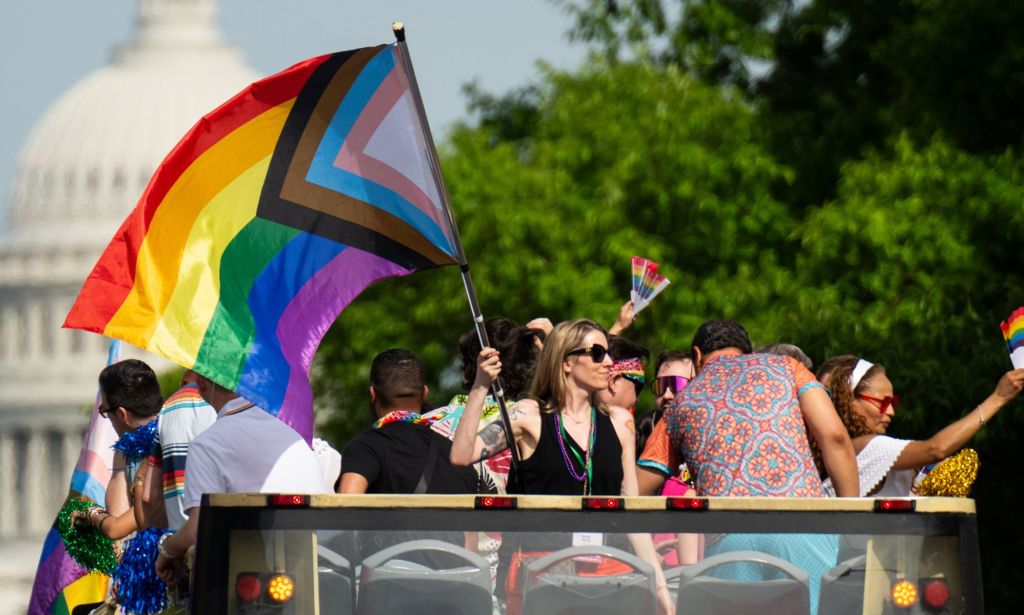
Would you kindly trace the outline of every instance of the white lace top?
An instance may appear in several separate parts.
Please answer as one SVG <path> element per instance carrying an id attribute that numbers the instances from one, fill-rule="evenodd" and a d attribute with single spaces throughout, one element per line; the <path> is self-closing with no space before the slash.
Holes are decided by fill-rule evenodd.
<path id="1" fill-rule="evenodd" d="M 874 496 L 907 497 L 912 495 L 911 490 L 917 471 L 913 469 L 903 470 L 891 470 L 903 449 L 912 441 L 898 439 L 886 436 L 877 436 L 868 442 L 856 457 L 860 486 L 860 496 L 865 497 L 870 493 L 884 480 L 884 486 Z M 830 479 L 822 484 L 830 496 L 836 496 Z"/>

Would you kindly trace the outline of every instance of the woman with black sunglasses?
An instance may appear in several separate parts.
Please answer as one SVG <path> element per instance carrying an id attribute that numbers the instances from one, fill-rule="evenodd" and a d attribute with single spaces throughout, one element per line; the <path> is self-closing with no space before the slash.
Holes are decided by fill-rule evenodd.
<path id="1" fill-rule="evenodd" d="M 608 339 L 604 328 L 591 321 L 581 319 L 558 324 L 548 336 L 538 359 L 529 397 L 512 405 L 509 412 L 513 435 L 520 459 L 518 475 L 510 476 L 508 491 L 513 494 L 638 496 L 635 459 L 635 439 L 632 415 L 624 408 L 602 404 L 599 393 L 608 387 L 612 359 L 608 352 Z M 501 452 L 509 446 L 502 424 L 496 422 L 477 433 L 483 402 L 492 383 L 501 372 L 501 360 L 495 348 L 485 348 L 480 353 L 476 378 L 454 437 L 450 458 L 454 465 L 467 465 Z M 565 536 L 564 544 L 524 545 L 506 539 L 502 546 L 502 565 L 508 560 L 512 565 L 499 567 L 499 586 L 511 590 L 517 586 L 517 564 L 532 552 L 553 550 L 572 545 L 570 537 Z M 656 571 L 659 603 L 664 612 L 671 612 L 674 608 L 649 534 L 629 537 L 636 554 L 653 565 Z"/>
<path id="2" fill-rule="evenodd" d="M 894 394 L 893 385 L 882 366 L 851 355 L 829 358 L 822 366 L 817 378 L 829 389 L 833 403 L 851 438 L 855 449 L 862 497 L 871 495 L 900 497 L 911 495 L 915 477 L 922 467 L 943 460 L 961 448 L 1010 401 L 1016 397 L 1024 386 L 1024 369 L 1013 370 L 1002 376 L 992 394 L 966 415 L 942 429 L 927 440 L 902 440 L 885 435 L 900 403 L 900 397 Z M 830 490 L 832 484 L 826 480 L 825 487 Z"/>

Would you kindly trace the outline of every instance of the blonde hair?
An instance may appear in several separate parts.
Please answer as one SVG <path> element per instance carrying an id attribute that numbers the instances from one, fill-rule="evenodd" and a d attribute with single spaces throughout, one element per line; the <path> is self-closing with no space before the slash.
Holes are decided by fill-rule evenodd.
<path id="1" fill-rule="evenodd" d="M 568 381 L 562 367 L 563 363 L 567 358 L 568 353 L 580 347 L 587 335 L 593 331 L 598 331 L 607 337 L 607 333 L 601 325 L 586 319 L 579 319 L 559 323 L 546 338 L 543 348 L 537 360 L 535 373 L 531 384 L 529 396 L 536 401 L 543 412 L 555 412 L 568 401 Z M 590 403 L 604 413 L 608 410 L 596 391 L 590 394 Z"/>

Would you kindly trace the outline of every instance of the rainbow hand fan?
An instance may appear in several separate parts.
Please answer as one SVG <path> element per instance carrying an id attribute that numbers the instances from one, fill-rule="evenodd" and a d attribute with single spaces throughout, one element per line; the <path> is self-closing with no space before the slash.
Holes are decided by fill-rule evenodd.
<path id="1" fill-rule="evenodd" d="M 1007 320 L 1001 323 L 1001 328 L 1005 339 L 1012 363 L 1015 369 L 1019 369 L 1024 368 L 1024 307 L 1020 307 L 1012 313 Z"/>
<path id="2" fill-rule="evenodd" d="M 667 278 L 657 273 L 658 263 L 634 255 L 631 260 L 632 272 L 632 282 L 631 299 L 633 303 L 632 313 L 634 317 L 650 303 L 670 282 Z"/>

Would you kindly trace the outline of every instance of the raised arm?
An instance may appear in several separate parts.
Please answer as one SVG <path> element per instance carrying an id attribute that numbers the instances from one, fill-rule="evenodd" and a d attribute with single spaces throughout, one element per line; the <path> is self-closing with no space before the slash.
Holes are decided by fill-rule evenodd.
<path id="1" fill-rule="evenodd" d="M 451 448 L 450 460 L 453 465 L 466 466 L 505 450 L 509 445 L 501 422 L 497 421 L 487 426 L 478 433 L 479 424 L 486 397 L 491 385 L 498 376 L 502 367 L 498 351 L 490 347 L 482 349 L 478 357 L 476 377 L 469 393 L 463 413 L 458 423 Z"/>
<path id="2" fill-rule="evenodd" d="M 633 312 L 633 303 L 631 299 L 621 306 L 616 320 L 607 332 L 611 335 L 619 335 L 633 324 L 636 318 Z"/>
<path id="3" fill-rule="evenodd" d="M 811 434 L 819 442 L 825 467 L 838 497 L 859 497 L 859 478 L 854 450 L 848 433 L 824 389 L 819 386 L 813 386 L 804 391 L 799 398 L 800 408 Z"/>
<path id="4" fill-rule="evenodd" d="M 915 469 L 944 459 L 963 447 L 972 437 L 1008 403 L 1019 395 L 1024 385 L 1024 369 L 1018 369 L 1006 373 L 1000 378 L 994 391 L 976 408 L 960 419 L 942 429 L 927 440 L 913 441 L 905 447 L 893 466 L 895 470 Z"/>

